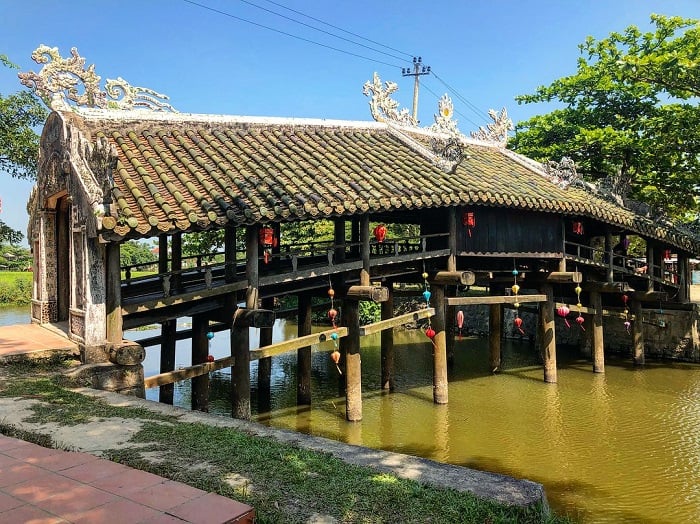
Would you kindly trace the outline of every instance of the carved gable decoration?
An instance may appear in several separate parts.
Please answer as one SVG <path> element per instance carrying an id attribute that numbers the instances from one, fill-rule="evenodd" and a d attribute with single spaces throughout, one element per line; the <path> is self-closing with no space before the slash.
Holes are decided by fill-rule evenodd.
<path id="1" fill-rule="evenodd" d="M 485 127 L 480 127 L 478 131 L 471 133 L 471 137 L 475 139 L 499 144 L 505 147 L 508 137 L 508 131 L 513 130 L 514 126 L 512 121 L 508 116 L 505 106 L 499 113 L 492 109 L 488 111 L 489 117 L 493 120 L 493 124 L 489 124 Z"/>
<path id="2" fill-rule="evenodd" d="M 457 127 L 457 121 L 452 118 L 454 114 L 454 106 L 450 97 L 446 93 L 438 100 L 438 113 L 433 115 L 435 122 L 427 129 L 433 132 L 459 136 L 461 134 Z"/>
<path id="3" fill-rule="evenodd" d="M 154 111 L 177 111 L 165 101 L 168 97 L 150 89 L 132 86 L 119 76 L 116 80 L 107 79 L 104 91 L 100 90 L 100 76 L 96 74 L 94 65 L 85 66 L 85 58 L 80 56 L 75 47 L 71 49 L 71 58 L 61 58 L 57 47 L 52 48 L 42 44 L 32 54 L 32 59 L 43 66 L 39 73 L 31 72 L 19 73 L 20 82 L 34 91 L 50 109 L 60 111 L 71 110 L 75 105 L 93 108 L 127 110 L 138 108 L 142 108 Z"/>
<path id="4" fill-rule="evenodd" d="M 369 103 L 372 116 L 376 121 L 381 122 L 394 123 L 402 125 L 416 126 L 417 122 L 412 116 L 406 108 L 398 109 L 399 103 L 389 96 L 398 90 L 398 85 L 394 82 L 386 81 L 384 87 L 378 75 L 375 71 L 372 82 L 368 81 L 363 85 L 363 95 L 372 97 Z"/>

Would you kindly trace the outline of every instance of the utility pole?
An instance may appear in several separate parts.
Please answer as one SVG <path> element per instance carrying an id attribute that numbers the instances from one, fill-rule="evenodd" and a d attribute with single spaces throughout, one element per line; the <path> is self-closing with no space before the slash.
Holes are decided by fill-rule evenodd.
<path id="1" fill-rule="evenodd" d="M 413 98 L 412 115 L 415 122 L 418 122 L 418 106 L 419 84 L 419 76 L 430 74 L 430 66 L 426 66 L 422 64 L 422 57 L 413 57 L 413 70 L 410 68 L 402 68 L 402 76 L 414 76 L 414 89 Z"/>

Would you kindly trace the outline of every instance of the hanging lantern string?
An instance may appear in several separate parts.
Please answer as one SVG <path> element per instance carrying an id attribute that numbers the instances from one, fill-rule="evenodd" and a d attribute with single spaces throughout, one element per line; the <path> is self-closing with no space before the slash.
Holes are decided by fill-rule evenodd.
<path id="1" fill-rule="evenodd" d="M 516 328 L 517 328 L 521 335 L 526 335 L 522 327 L 523 321 L 519 314 L 519 310 L 520 304 L 518 301 L 518 294 L 520 289 L 517 278 L 518 278 L 519 272 L 515 264 L 515 259 L 514 261 L 514 269 L 512 270 L 512 274 L 514 278 L 514 283 L 511 289 L 515 297 L 515 301 L 513 305 L 515 309 L 515 315 L 514 324 Z"/>

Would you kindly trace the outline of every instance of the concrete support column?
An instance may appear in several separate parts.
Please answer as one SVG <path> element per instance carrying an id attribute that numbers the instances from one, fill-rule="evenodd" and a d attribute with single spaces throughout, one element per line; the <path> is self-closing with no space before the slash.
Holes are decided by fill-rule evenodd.
<path id="1" fill-rule="evenodd" d="M 547 296 L 547 302 L 541 303 L 539 310 L 539 328 L 542 354 L 544 363 L 544 381 L 548 383 L 557 383 L 556 352 L 556 344 L 554 314 L 554 305 L 553 290 L 552 286 L 547 284 L 542 286 L 540 293 Z"/>
<path id="2" fill-rule="evenodd" d="M 432 326 L 435 331 L 435 335 L 433 341 L 433 395 L 434 403 L 439 404 L 448 404 L 448 398 L 447 357 L 446 350 L 445 315 L 446 308 L 445 303 L 445 289 L 443 285 L 433 285 L 431 288 L 434 307 L 436 312 L 432 322 Z"/>
<path id="3" fill-rule="evenodd" d="M 603 316 L 602 297 L 600 292 L 590 292 L 591 306 L 596 310 L 592 317 L 592 349 L 593 373 L 604 373 L 604 343 Z"/>

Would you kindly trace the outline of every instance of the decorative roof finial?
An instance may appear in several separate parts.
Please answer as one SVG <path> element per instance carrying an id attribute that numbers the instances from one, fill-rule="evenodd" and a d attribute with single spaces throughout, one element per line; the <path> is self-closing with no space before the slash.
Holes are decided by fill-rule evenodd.
<path id="1" fill-rule="evenodd" d="M 457 121 L 452 119 L 454 112 L 454 107 L 451 99 L 446 93 L 438 100 L 438 113 L 433 115 L 435 122 L 428 129 L 433 132 L 439 133 L 443 133 L 455 136 L 461 136 L 461 134 L 457 127 Z"/>
<path id="2" fill-rule="evenodd" d="M 508 116 L 505 106 L 499 113 L 492 109 L 488 111 L 489 117 L 495 122 L 487 125 L 486 128 L 480 127 L 478 131 L 470 133 L 472 138 L 485 141 L 498 143 L 505 147 L 508 137 L 508 131 L 515 129 L 512 121 Z"/>
<path id="3" fill-rule="evenodd" d="M 376 121 L 381 122 L 394 123 L 402 125 L 416 126 L 418 124 L 406 108 L 398 109 L 399 103 L 391 98 L 390 95 L 398 90 L 398 86 L 395 82 L 385 81 L 386 88 L 382 84 L 379 76 L 375 71 L 372 82 L 368 81 L 363 85 L 363 95 L 372 97 L 369 103 L 372 116 Z"/>
<path id="4" fill-rule="evenodd" d="M 71 58 L 61 58 L 57 47 L 50 47 L 42 44 L 31 54 L 33 61 L 44 65 L 38 74 L 33 72 L 19 73 L 20 82 L 34 91 L 51 110 L 69 110 L 73 108 L 69 101 L 74 102 L 76 106 L 84 106 L 94 108 L 128 110 L 136 108 L 143 108 L 155 111 L 177 111 L 170 105 L 162 100 L 168 100 L 167 96 L 146 88 L 132 86 L 120 77 L 115 80 L 108 79 L 105 84 L 105 91 L 100 90 L 100 76 L 95 73 L 94 65 L 85 68 L 85 58 L 80 56 L 76 48 L 71 48 Z M 81 82 L 84 90 L 80 93 L 78 88 Z"/>

